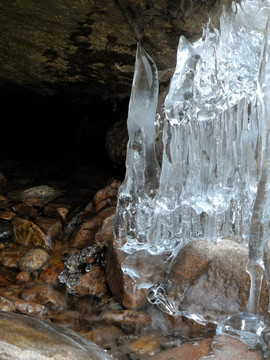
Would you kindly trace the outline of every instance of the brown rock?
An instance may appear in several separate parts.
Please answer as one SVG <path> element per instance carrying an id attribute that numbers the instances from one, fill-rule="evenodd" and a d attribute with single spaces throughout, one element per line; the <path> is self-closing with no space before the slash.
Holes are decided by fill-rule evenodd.
<path id="1" fill-rule="evenodd" d="M 160 346 L 160 338 L 159 340 L 156 336 L 150 335 L 145 335 L 140 337 L 129 345 L 130 348 L 132 352 L 141 353 L 139 354 L 146 355 L 152 355 L 157 352 Z"/>
<path id="2" fill-rule="evenodd" d="M 133 310 L 117 310 L 113 311 L 107 311 L 103 312 L 101 316 L 101 320 L 105 321 L 107 324 L 111 324 L 119 326 L 123 328 L 130 328 L 134 330 L 138 330 L 143 327 L 148 327 L 151 325 L 152 321 L 151 317 L 146 312 Z"/>
<path id="3" fill-rule="evenodd" d="M 99 228 L 104 220 L 109 217 L 115 214 L 116 208 L 117 207 L 114 206 L 104 209 L 97 215 L 95 217 L 93 220 L 97 228 Z"/>
<path id="4" fill-rule="evenodd" d="M 48 308 L 54 311 L 61 312 L 65 311 L 66 307 L 67 307 L 64 295 L 58 291 L 54 289 L 51 285 L 38 282 L 39 283 L 34 283 L 28 286 L 22 291 L 20 295 L 23 300 L 34 303 L 46 306 Z"/>
<path id="5" fill-rule="evenodd" d="M 52 243 L 48 237 L 45 234 L 36 224 L 29 220 L 17 217 L 12 220 L 12 221 L 15 237 L 15 241 L 20 244 L 30 247 L 36 246 L 37 247 L 42 247 L 47 250 L 48 249 L 52 248 Z"/>
<path id="6" fill-rule="evenodd" d="M 121 183 L 122 182 L 114 180 L 111 184 L 100 190 L 96 193 L 93 199 L 93 203 L 96 210 L 97 212 L 105 206 L 108 205 L 112 206 L 112 205 L 116 206 L 116 200 L 118 192 L 118 189 Z"/>
<path id="7" fill-rule="evenodd" d="M 23 300 L 14 300 L 14 305 L 17 311 L 23 314 L 24 314 L 38 318 L 47 319 L 48 317 L 48 311 L 45 306 L 35 303 Z"/>
<path id="8" fill-rule="evenodd" d="M 64 270 L 65 266 L 63 262 L 62 261 L 58 261 L 58 262 L 49 265 L 46 270 L 42 273 L 40 277 L 40 281 L 54 285 L 56 285 L 58 282 L 58 275 Z"/>
<path id="9" fill-rule="evenodd" d="M 23 202 L 24 203 L 29 206 L 31 207 L 35 206 L 40 207 L 42 207 L 42 202 L 38 199 L 34 197 L 30 198 L 26 198 L 22 200 Z"/>
<path id="10" fill-rule="evenodd" d="M 30 273 L 35 271 L 42 267 L 46 262 L 49 258 L 49 254 L 43 249 L 31 249 L 21 258 L 19 263 L 19 267 L 21 271 L 26 271 Z"/>
<path id="11" fill-rule="evenodd" d="M 212 350 L 210 355 L 204 358 L 204 360 L 231 360 L 229 359 L 236 360 L 263 360 L 264 358 L 263 354 L 261 350 L 253 351 L 249 350 L 249 346 L 237 339 L 229 336 L 215 336 L 212 345 Z M 157 359 L 152 359 L 155 360 Z"/>
<path id="12" fill-rule="evenodd" d="M 76 291 L 77 291 L 79 295 L 83 296 L 84 295 L 91 295 L 95 296 L 100 297 L 106 294 L 107 290 L 105 276 L 104 272 L 101 270 L 99 266 L 95 265 L 94 265 L 92 269 L 88 272 L 82 275 L 78 284 L 77 283 Z"/>
<path id="13" fill-rule="evenodd" d="M 165 275 L 169 253 L 165 253 L 157 256 L 149 254 L 142 250 L 141 250 L 129 255 L 122 251 L 120 245 L 117 240 L 108 241 L 108 247 L 106 259 L 106 277 L 110 290 L 118 301 L 125 307 L 129 309 L 139 309 L 144 307 L 147 303 L 147 289 L 140 285 L 139 280 L 141 283 L 146 282 L 157 283 L 161 278 L 165 278 Z M 130 276 L 122 271 L 122 265 L 126 265 L 138 273 L 139 281 L 133 280 Z"/>
<path id="14" fill-rule="evenodd" d="M 22 272 L 18 273 L 15 279 L 17 282 L 24 283 L 28 282 L 30 279 L 30 273 L 26 271 L 20 271 Z"/>
<path id="15" fill-rule="evenodd" d="M 39 216 L 39 211 L 35 208 L 27 204 L 23 203 L 19 203 L 19 204 L 14 205 L 13 204 L 12 209 L 16 212 L 17 216 L 21 217 L 34 218 L 38 216 Z"/>
<path id="16" fill-rule="evenodd" d="M 16 310 L 16 308 L 12 300 L 9 300 L 9 299 L 2 296 L 0 296 L 0 311 L 9 312 L 15 312 Z"/>
<path id="17" fill-rule="evenodd" d="M 46 235 L 48 237 L 52 240 L 54 241 L 55 240 L 61 236 L 62 225 L 61 222 L 53 218 L 43 217 L 39 217 L 35 219 L 36 224 L 41 228 Z"/>
<path id="18" fill-rule="evenodd" d="M 114 216 L 114 214 L 108 217 L 103 220 L 101 226 L 97 232 L 95 236 L 95 242 L 99 244 L 109 240 L 112 240 L 113 238 L 113 222 L 115 214 Z"/>
<path id="19" fill-rule="evenodd" d="M 7 267 L 12 268 L 18 268 L 19 266 L 19 262 L 20 260 L 26 252 L 28 250 L 23 246 L 18 246 L 15 248 L 5 248 L 0 251 L 0 263 Z"/>
<path id="20" fill-rule="evenodd" d="M 209 354 L 211 350 L 211 344 L 213 340 L 214 339 L 207 339 L 192 343 L 184 344 L 174 348 L 160 352 L 160 353 L 152 357 L 151 358 L 151 359 L 156 360 L 181 360 L 179 359 L 188 360 L 198 360 L 205 356 L 209 355 Z M 226 360 L 233 359 L 235 359 L 232 357 L 227 357 Z M 215 359 L 214 357 L 213 360 Z"/>
<path id="21" fill-rule="evenodd" d="M 1 211 L 0 212 L 0 219 L 6 220 L 10 221 L 11 220 L 16 216 L 14 212 L 7 210 L 3 210 Z"/>
<path id="22" fill-rule="evenodd" d="M 176 307 L 189 312 L 203 314 L 206 318 L 218 321 L 222 320 L 232 314 L 245 311 L 247 302 L 249 296 L 250 278 L 246 271 L 248 255 L 248 248 L 229 240 L 223 240 L 216 244 L 212 244 L 202 240 L 195 240 L 185 246 L 179 253 L 174 260 L 168 278 L 169 283 L 166 290 L 168 301 L 172 302 Z M 267 314 L 268 298 L 268 292 L 266 283 L 264 281 L 261 296 L 261 312 Z"/>
<path id="23" fill-rule="evenodd" d="M 120 329 L 114 326 L 100 326 L 102 327 L 95 328 L 89 331 L 85 332 L 81 332 L 81 334 L 89 340 L 94 342 L 96 344 L 104 348 L 112 347 L 119 337 L 123 336 L 124 334 Z"/>
<path id="24" fill-rule="evenodd" d="M 65 222 L 70 208 L 68 205 L 64 205 L 60 204 L 51 203 L 47 205 L 46 205 L 43 211 L 46 216 L 54 218 L 63 222 Z"/>
<path id="25" fill-rule="evenodd" d="M 82 222 L 79 226 L 71 235 L 69 242 L 70 246 L 78 248 L 84 248 L 88 246 L 93 245 L 95 241 L 95 235 L 97 226 L 93 220 Z"/>

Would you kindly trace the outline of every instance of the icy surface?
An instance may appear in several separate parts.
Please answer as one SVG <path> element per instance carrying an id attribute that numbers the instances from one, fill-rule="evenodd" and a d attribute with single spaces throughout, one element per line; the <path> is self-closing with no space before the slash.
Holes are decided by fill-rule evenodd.
<path id="1" fill-rule="evenodd" d="M 158 93 L 157 69 L 153 61 L 140 45 L 138 46 L 128 119 L 129 142 L 127 151 L 126 176 L 120 189 L 115 224 L 115 237 L 124 251 L 133 253 L 143 249 L 152 254 L 159 254 L 168 250 L 174 254 L 187 242 L 193 239 L 206 239 L 213 243 L 222 238 L 241 239 L 244 244 L 249 245 L 249 263 L 248 270 L 251 277 L 251 289 L 248 312 L 256 312 L 265 257 L 270 257 L 267 243 L 270 213 L 269 162 L 270 157 L 269 140 L 270 73 L 269 56 L 269 26 L 267 22 L 270 6 L 270 1 L 243 0 L 241 5 L 233 3 L 231 12 L 222 14 L 219 30 L 212 27 L 211 21 L 204 30 L 200 40 L 191 45 L 182 35 L 179 41 L 176 67 L 164 105 L 163 156 L 160 173 L 155 154 L 155 116 Z M 166 296 L 159 288 L 151 296 L 151 302 L 163 301 L 166 309 Z M 133 278 L 139 280 L 140 273 L 133 269 Z M 269 266 L 265 266 L 268 279 Z M 168 306 L 168 313 L 173 312 Z"/>

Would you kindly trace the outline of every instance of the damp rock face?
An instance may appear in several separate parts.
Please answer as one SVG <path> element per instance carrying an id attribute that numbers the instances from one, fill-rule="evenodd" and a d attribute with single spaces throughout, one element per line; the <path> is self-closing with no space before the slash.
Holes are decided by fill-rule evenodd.
<path id="1" fill-rule="evenodd" d="M 182 248 L 174 260 L 169 271 L 167 286 L 165 284 L 165 293 L 160 294 L 159 299 L 161 308 L 166 311 L 170 311 L 175 314 L 179 311 L 184 311 L 187 315 L 194 314 L 201 314 L 204 319 L 216 322 L 234 313 L 245 311 L 249 295 L 250 277 L 246 271 L 246 267 L 248 258 L 248 248 L 229 240 L 223 240 L 216 244 L 211 244 L 204 240 L 194 240 Z M 264 281 L 261 294 L 260 312 L 267 314 L 268 298 L 268 292 L 266 283 Z"/>
<path id="2" fill-rule="evenodd" d="M 0 339 L 1 358 L 7 360 L 17 359 L 20 360 L 26 359 L 33 360 L 43 360 L 57 358 L 64 360 L 106 360 L 113 359 L 106 351 L 67 328 L 63 328 L 55 325 L 25 316 L 17 314 L 4 313 L 0 313 Z"/>
<path id="3" fill-rule="evenodd" d="M 71 95 L 80 93 L 82 98 L 90 93 L 107 98 L 120 98 L 128 97 L 133 74 L 135 51 L 137 41 L 141 41 L 147 50 L 151 49 L 154 57 L 161 72 L 160 77 L 165 82 L 169 81 L 167 69 L 175 66 L 175 51 L 179 35 L 184 33 L 191 42 L 199 38 L 203 24 L 207 23 L 210 14 L 215 25 L 219 17 L 223 4 L 231 0 L 221 1 L 215 0 L 197 1 L 160 1 L 156 3 L 144 0 L 139 2 L 135 0 L 113 2 L 109 0 L 102 0 L 98 2 L 91 0 L 64 2 L 54 2 L 48 7 L 47 0 L 41 0 L 38 4 L 33 0 L 22 0 L 15 2 L 11 0 L 7 0 L 1 4 L 0 13 L 1 22 L 0 31 L 3 35 L 0 39 L 0 78 L 3 83 L 17 84 L 24 88 L 32 89 L 43 94 L 50 94 L 61 93 Z M 12 13 L 12 21 L 9 20 Z"/>

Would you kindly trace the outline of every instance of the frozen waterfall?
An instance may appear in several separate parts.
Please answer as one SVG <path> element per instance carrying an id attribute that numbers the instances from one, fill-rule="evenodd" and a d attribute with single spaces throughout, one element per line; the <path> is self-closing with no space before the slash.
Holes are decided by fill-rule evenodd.
<path id="1" fill-rule="evenodd" d="M 230 238 L 249 246 L 249 271 L 252 283 L 248 311 L 255 312 L 264 265 L 263 253 L 268 256 L 268 238 L 270 213 L 269 162 L 270 157 L 269 138 L 270 120 L 269 116 L 270 92 L 269 74 L 270 34 L 268 18 L 270 1 L 246 0 L 239 4 L 233 3 L 231 12 L 224 11 L 220 20 L 220 29 L 213 28 L 211 21 L 203 31 L 201 39 L 191 45 L 182 35 L 179 41 L 176 67 L 164 105 L 164 111 L 160 116 L 163 122 L 163 156 L 160 170 L 155 153 L 155 127 L 160 118 L 155 116 L 158 97 L 158 71 L 153 61 L 140 44 L 138 45 L 128 118 L 129 141 L 127 151 L 125 180 L 120 188 L 114 226 L 115 238 L 122 250 L 129 254 L 142 250 L 153 255 L 169 251 L 173 254 L 192 239 L 206 239 L 217 244 L 220 238 Z M 136 269 L 129 269 L 123 265 L 123 271 L 136 273 Z"/>

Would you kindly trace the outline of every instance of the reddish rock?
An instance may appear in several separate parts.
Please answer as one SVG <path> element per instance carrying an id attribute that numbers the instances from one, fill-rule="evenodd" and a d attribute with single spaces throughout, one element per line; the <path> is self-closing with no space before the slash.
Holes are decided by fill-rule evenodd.
<path id="1" fill-rule="evenodd" d="M 99 228 L 104 220 L 107 218 L 108 218 L 115 214 L 116 208 L 117 207 L 114 206 L 107 208 L 103 210 L 97 215 L 95 216 L 93 220 L 97 228 Z"/>
<path id="2" fill-rule="evenodd" d="M 104 272 L 101 270 L 99 266 L 95 265 L 94 265 L 92 269 L 88 272 L 82 275 L 79 282 L 76 287 L 76 291 L 77 291 L 79 295 L 83 296 L 84 295 L 91 295 L 95 296 L 100 297 L 106 294 L 107 290 L 105 276 Z"/>
<path id="3" fill-rule="evenodd" d="M 49 217 L 54 218 L 61 221 L 61 222 L 65 222 L 70 209 L 71 208 L 67 205 L 58 204 L 52 203 L 48 203 L 50 204 L 46 205 L 43 211 L 44 215 L 48 216 Z"/>
<path id="4" fill-rule="evenodd" d="M 80 214 L 79 219 L 79 221 L 82 221 L 91 219 L 96 213 L 96 211 L 95 211 L 93 202 L 90 202 L 83 210 Z"/>
<path id="5" fill-rule="evenodd" d="M 51 240 L 55 240 L 61 236 L 62 225 L 61 222 L 53 218 L 45 217 L 40 216 L 35 219 L 35 222 Z"/>
<path id="6" fill-rule="evenodd" d="M 209 354 L 211 350 L 211 344 L 213 340 L 212 338 L 210 339 L 206 339 L 193 343 L 184 344 L 174 348 L 163 351 L 152 357 L 150 358 L 153 360 L 181 360 L 179 359 L 188 360 L 198 360 L 205 356 L 209 355 Z M 236 359 L 232 357 L 227 357 L 226 360 L 232 359 Z M 216 358 L 213 358 L 213 360 L 216 360 Z"/>
<path id="7" fill-rule="evenodd" d="M 95 242 L 99 244 L 109 240 L 113 240 L 113 222 L 115 214 L 114 216 L 114 214 L 108 217 L 103 220 L 101 226 L 97 232 L 95 236 Z"/>
<path id="8" fill-rule="evenodd" d="M 43 249 L 42 249 L 36 248 L 38 249 L 32 249 L 27 252 L 20 260 L 19 263 L 19 267 L 21 271 L 26 271 L 30 273 L 35 271 L 39 269 L 47 262 L 49 258 L 49 254 Z"/>
<path id="9" fill-rule="evenodd" d="M 20 260 L 26 252 L 27 250 L 28 249 L 22 246 L 18 246 L 15 248 L 5 248 L 0 251 L 0 263 L 5 266 L 11 268 L 18 268 L 19 266 L 19 262 Z"/>
<path id="10" fill-rule="evenodd" d="M 262 350 L 253 351 L 249 350 L 249 346 L 237 339 L 229 336 L 215 336 L 212 345 L 212 350 L 208 357 L 202 358 L 205 360 L 231 360 L 229 359 L 236 360 L 263 360 L 264 358 Z M 162 359 L 157 359 L 153 358 L 153 360 L 160 360 Z"/>
<path id="11" fill-rule="evenodd" d="M 51 285 L 38 282 L 34 282 L 36 283 L 31 284 L 24 288 L 20 295 L 22 299 L 32 303 L 43 305 L 50 309 L 54 311 L 61 312 L 65 311 L 67 306 L 64 295 L 58 291 L 54 289 Z"/>
<path id="12" fill-rule="evenodd" d="M 118 189 L 122 182 L 114 180 L 111 184 L 100 190 L 96 193 L 93 199 L 94 207 L 96 211 L 97 211 L 101 210 L 104 206 L 108 205 L 112 206 L 113 204 L 115 207 L 118 191 Z"/>
<path id="13" fill-rule="evenodd" d="M 114 310 L 110 311 L 106 311 L 101 314 L 101 320 L 105 321 L 107 324 L 111 324 L 119 326 L 123 328 L 130 328 L 134 330 L 138 330 L 143 327 L 148 327 L 151 325 L 152 321 L 150 315 L 143 311 L 129 310 L 118 310 L 112 311 Z"/>
<path id="14" fill-rule="evenodd" d="M 95 222 L 92 220 L 82 222 L 79 226 L 71 235 L 69 242 L 70 246 L 78 248 L 84 248 L 94 244 L 95 240 L 96 226 Z"/>
<path id="15" fill-rule="evenodd" d="M 15 279 L 17 282 L 21 283 L 25 283 L 29 281 L 30 279 L 30 273 L 26 271 L 20 271 L 22 272 L 18 273 Z"/>
<path id="16" fill-rule="evenodd" d="M 16 215 L 14 212 L 7 210 L 3 210 L 1 211 L 0 212 L 0 219 L 7 220 L 9 221 L 13 219 Z"/>
<path id="17" fill-rule="evenodd" d="M 59 260 L 57 263 L 51 264 L 48 266 L 46 270 L 42 273 L 40 277 L 40 281 L 54 285 L 56 285 L 58 282 L 58 276 L 65 268 L 65 266 L 63 262 Z"/>
<path id="18" fill-rule="evenodd" d="M 100 327 L 94 328 L 89 331 L 84 331 L 80 332 L 81 334 L 89 340 L 92 341 L 99 346 L 105 348 L 111 348 L 116 342 L 118 338 L 124 335 L 124 333 L 118 327 L 114 326 L 102 326 Z"/>
<path id="19" fill-rule="evenodd" d="M 152 355 L 158 351 L 160 346 L 160 340 L 157 336 L 151 335 L 145 335 L 140 337 L 136 340 L 132 342 L 129 346 L 132 352 L 138 353 L 142 355 Z"/>
<path id="20" fill-rule="evenodd" d="M 17 216 L 21 217 L 34 218 L 38 216 L 39 216 L 39 211 L 35 208 L 26 204 L 22 203 L 20 203 L 13 206 L 12 205 L 12 209 L 16 212 Z"/>
<path id="21" fill-rule="evenodd" d="M 29 220 L 17 217 L 12 220 L 15 237 L 15 241 L 20 244 L 30 247 L 41 247 L 47 250 L 51 248 L 53 244 L 43 231 L 36 224 Z"/>
<path id="22" fill-rule="evenodd" d="M 22 200 L 23 202 L 24 203 L 29 206 L 31 207 L 33 206 L 42 207 L 42 202 L 38 199 L 34 197 L 30 198 L 26 198 Z"/>
<path id="23" fill-rule="evenodd" d="M 17 311 L 23 314 L 38 318 L 47 319 L 49 315 L 48 316 L 48 311 L 45 306 L 35 303 L 23 300 L 21 300 L 17 299 L 19 300 L 14 300 L 14 305 Z"/>

